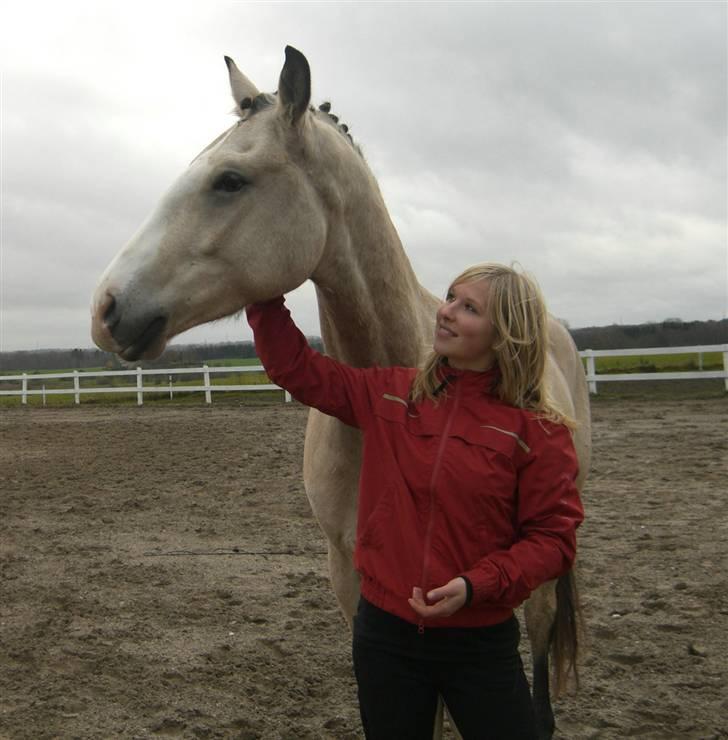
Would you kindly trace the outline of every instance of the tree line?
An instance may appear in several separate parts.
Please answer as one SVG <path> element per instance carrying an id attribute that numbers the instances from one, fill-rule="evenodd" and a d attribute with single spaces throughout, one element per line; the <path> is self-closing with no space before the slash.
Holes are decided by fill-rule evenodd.
<path id="1" fill-rule="evenodd" d="M 684 322 L 679 319 L 669 319 L 662 322 L 653 322 L 636 325 L 615 325 L 574 329 L 569 330 L 579 350 L 626 349 L 653 347 L 671 347 L 728 344 L 728 319 L 704 321 L 688 321 Z"/>
<path id="2" fill-rule="evenodd" d="M 208 344 L 183 344 L 169 346 L 160 358 L 153 360 L 140 361 L 129 363 L 119 359 L 117 355 L 94 348 L 52 349 L 0 352 L 0 373 L 8 374 L 25 371 L 91 369 L 120 370 L 138 366 L 145 368 L 167 368 L 200 366 L 214 360 L 237 359 L 248 359 L 256 357 L 255 348 L 252 341 Z M 317 349 L 322 350 L 322 343 L 319 337 L 308 337 L 308 341 Z"/>
<path id="3" fill-rule="evenodd" d="M 131 366 L 139 365 L 145 368 L 166 368 L 198 366 L 214 360 L 255 358 L 256 354 L 253 341 L 209 344 L 172 345 L 158 360 L 124 363 L 115 355 L 95 348 L 53 349 L 22 351 L 0 352 L 0 372 L 6 374 L 27 371 L 89 369 L 93 368 L 116 369 L 127 369 Z M 723 344 L 728 343 L 728 319 L 684 322 L 679 319 L 669 319 L 660 323 L 648 323 L 636 325 L 616 325 L 569 329 L 579 350 L 592 349 L 626 349 L 648 347 L 666 347 Z M 308 337 L 309 341 L 316 349 L 323 350 L 320 337 Z"/>

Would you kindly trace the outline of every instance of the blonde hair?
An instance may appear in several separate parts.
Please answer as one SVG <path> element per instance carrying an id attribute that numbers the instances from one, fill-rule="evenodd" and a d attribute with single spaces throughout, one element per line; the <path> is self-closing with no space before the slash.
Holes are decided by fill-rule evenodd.
<path id="1" fill-rule="evenodd" d="M 468 268 L 452 281 L 451 286 L 485 279 L 488 283 L 489 295 L 487 309 L 495 331 L 493 350 L 501 374 L 494 392 L 504 403 L 537 412 L 539 417 L 574 428 L 575 422 L 557 407 L 547 391 L 545 380 L 545 370 L 548 347 L 548 315 L 544 299 L 535 279 L 515 268 L 495 263 L 481 263 Z M 433 350 L 418 372 L 411 389 L 411 400 L 418 401 L 427 398 L 436 402 L 438 391 L 442 383 L 441 366 L 447 359 Z"/>

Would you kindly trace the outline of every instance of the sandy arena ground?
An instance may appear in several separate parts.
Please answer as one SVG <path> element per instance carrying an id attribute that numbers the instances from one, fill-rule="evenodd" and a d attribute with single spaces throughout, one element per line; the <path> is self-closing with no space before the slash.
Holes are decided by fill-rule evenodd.
<path id="1" fill-rule="evenodd" d="M 0 417 L 0 738 L 361 738 L 346 626 L 329 589 L 322 537 L 310 513 L 300 476 L 306 410 L 299 406 L 157 406 L 142 407 L 3 408 Z M 685 401 L 597 401 L 594 408 L 595 464 L 585 495 L 588 519 L 581 532 L 580 580 L 591 645 L 582 665 L 582 690 L 557 703 L 558 738 L 728 738 L 728 591 L 726 580 L 728 489 L 728 401 L 718 399 Z"/>

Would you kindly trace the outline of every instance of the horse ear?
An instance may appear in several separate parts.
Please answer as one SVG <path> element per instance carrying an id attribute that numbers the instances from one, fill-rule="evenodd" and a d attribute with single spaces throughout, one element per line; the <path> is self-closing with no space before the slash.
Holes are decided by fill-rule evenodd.
<path id="1" fill-rule="evenodd" d="M 309 106 L 311 94 L 310 69 L 307 59 L 302 53 L 290 46 L 286 46 L 285 51 L 286 59 L 280 75 L 278 89 L 279 99 L 285 114 L 293 125 L 297 124 Z"/>
<path id="2" fill-rule="evenodd" d="M 231 90 L 236 106 L 235 111 L 239 116 L 248 108 L 259 92 L 254 84 L 240 72 L 235 63 L 230 57 L 224 56 L 228 70 Z"/>

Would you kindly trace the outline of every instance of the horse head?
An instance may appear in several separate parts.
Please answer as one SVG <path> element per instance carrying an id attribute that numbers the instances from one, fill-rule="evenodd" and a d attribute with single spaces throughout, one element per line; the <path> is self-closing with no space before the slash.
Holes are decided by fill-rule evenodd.
<path id="1" fill-rule="evenodd" d="M 312 151 L 318 146 L 313 127 L 335 130 L 334 125 L 322 126 L 323 114 L 310 110 L 310 68 L 304 55 L 288 46 L 276 95 L 260 93 L 227 56 L 226 60 L 238 121 L 203 150 L 173 184 L 141 228 L 120 251 L 103 274 L 92 298 L 92 337 L 98 346 L 130 360 L 159 357 L 170 339 L 188 328 L 236 313 L 246 305 L 294 290 L 314 273 L 325 249 L 327 237 L 327 200 L 311 178 Z M 351 149 L 351 144 L 339 131 L 334 134 Z"/>

